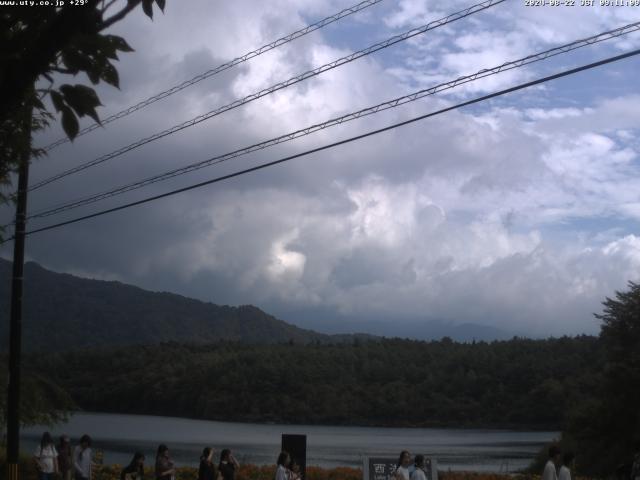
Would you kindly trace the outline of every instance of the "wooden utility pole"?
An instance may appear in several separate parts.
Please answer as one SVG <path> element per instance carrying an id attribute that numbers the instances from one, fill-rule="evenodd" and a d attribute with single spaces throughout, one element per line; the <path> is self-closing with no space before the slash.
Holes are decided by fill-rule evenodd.
<path id="1" fill-rule="evenodd" d="M 23 278 L 28 180 L 30 155 L 31 121 L 31 109 L 27 109 L 29 114 L 26 121 L 24 134 L 29 141 L 21 159 L 19 167 L 18 184 L 15 224 L 11 298 L 10 323 L 9 368 L 7 410 L 7 454 L 8 480 L 19 480 L 19 444 L 20 422 L 21 346 L 22 318 Z"/>

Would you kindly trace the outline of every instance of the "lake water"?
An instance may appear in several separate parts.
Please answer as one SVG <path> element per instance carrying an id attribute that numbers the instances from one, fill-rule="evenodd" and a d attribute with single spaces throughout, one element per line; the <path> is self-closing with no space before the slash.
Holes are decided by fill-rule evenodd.
<path id="1" fill-rule="evenodd" d="M 437 459 L 439 470 L 467 470 L 493 472 L 512 472 L 526 467 L 541 447 L 558 436 L 558 432 L 528 432 L 500 430 L 349 427 L 264 424 L 249 424 L 207 421 L 167 417 L 90 413 L 76 413 L 67 424 L 56 425 L 52 428 L 32 427 L 22 430 L 21 448 L 30 452 L 34 450 L 43 431 L 49 430 L 56 440 L 63 433 L 69 435 L 75 443 L 84 432 L 92 436 L 94 448 L 104 450 L 104 463 L 128 463 L 134 451 L 139 450 L 146 454 L 147 464 L 151 464 L 157 444 L 164 443 L 169 446 L 172 458 L 179 465 L 196 465 L 203 446 L 212 446 L 218 450 L 229 447 L 241 463 L 274 464 L 280 449 L 281 434 L 307 434 L 307 464 L 325 467 L 346 466 L 361 467 L 364 456 L 386 456 L 396 458 L 401 450 L 407 449 L 413 454 L 422 453 Z"/>

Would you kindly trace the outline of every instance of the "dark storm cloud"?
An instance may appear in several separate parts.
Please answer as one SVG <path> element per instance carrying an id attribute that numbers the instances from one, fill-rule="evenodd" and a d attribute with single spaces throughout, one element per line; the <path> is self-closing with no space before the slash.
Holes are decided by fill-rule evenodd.
<path id="1" fill-rule="evenodd" d="M 351 329 L 399 321 L 419 330 L 421 322 L 437 320 L 495 325 L 504 330 L 536 334 L 594 331 L 592 315 L 602 297 L 640 273 L 640 243 L 634 234 L 602 237 L 574 230 L 563 232 L 574 243 L 561 245 L 546 229 L 549 222 L 606 212 L 613 204 L 632 218 L 640 186 L 631 166 L 636 148 L 631 140 L 611 139 L 611 124 L 626 130 L 636 121 L 640 99 L 632 97 L 576 108 L 580 115 L 562 123 L 569 111 L 524 111 L 532 97 L 521 96 L 508 108 L 483 107 L 474 111 L 454 112 L 359 142 L 301 158 L 287 164 L 113 214 L 29 237 L 28 256 L 50 268 L 103 278 L 115 278 L 151 289 L 171 291 L 222 304 L 254 304 L 308 327 L 334 329 L 347 318 Z M 32 211 L 207 158 L 389 99 L 411 90 L 379 56 L 354 63 L 245 106 L 34 192 L 29 200 Z M 273 8 L 262 3 L 223 2 L 217 11 L 209 4 L 169 10 L 151 23 L 139 12 L 115 28 L 137 50 L 120 61 L 122 90 L 99 88 L 105 106 L 103 117 L 300 26 L 304 9 L 326 14 L 345 5 L 281 1 Z M 342 55 L 361 41 L 339 24 L 219 75 L 62 147 L 34 165 L 32 177 L 35 181 L 99 156 Z M 354 122 L 97 204 L 54 218 L 61 220 L 162 192 L 322 145 L 449 105 L 455 98 L 441 96 Z M 386 26 L 374 22 L 367 28 L 371 38 L 385 38 Z M 59 137 L 58 127 L 37 138 L 40 145 Z M 461 57 L 447 57 L 447 72 L 455 73 Z M 476 51 L 469 47 L 468 52 L 489 62 L 500 60 Z M 406 21 L 401 12 L 387 24 L 399 25 Z M 424 56 L 419 42 L 405 49 Z M 417 65 L 411 74 L 421 75 L 424 65 Z M 33 226 L 47 225 L 50 220 L 38 220 Z M 491 46 L 498 38 L 483 36 Z M 605 179 L 596 190 L 594 179 Z"/>

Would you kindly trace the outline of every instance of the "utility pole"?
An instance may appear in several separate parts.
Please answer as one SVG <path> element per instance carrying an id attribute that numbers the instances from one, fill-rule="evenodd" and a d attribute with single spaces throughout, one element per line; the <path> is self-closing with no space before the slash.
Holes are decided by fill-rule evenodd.
<path id="1" fill-rule="evenodd" d="M 27 197 L 31 139 L 31 109 L 27 108 L 28 115 L 25 119 L 25 129 L 24 134 L 28 142 L 19 166 L 18 184 L 15 225 L 11 299 L 8 395 L 7 404 L 7 458 L 8 480 L 19 480 L 19 443 L 20 421 L 21 345 L 22 321 L 23 276 L 25 240 Z"/>

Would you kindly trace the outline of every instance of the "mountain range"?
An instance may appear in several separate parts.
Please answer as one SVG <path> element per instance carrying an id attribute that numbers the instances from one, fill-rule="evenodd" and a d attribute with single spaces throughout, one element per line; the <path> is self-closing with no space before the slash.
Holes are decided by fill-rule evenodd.
<path id="1" fill-rule="evenodd" d="M 156 344 L 164 342 L 209 343 L 221 340 L 254 343 L 279 343 L 292 341 L 297 343 L 328 342 L 333 337 L 294 326 L 278 319 L 253 306 L 222 306 L 204 302 L 165 292 L 152 292 L 116 281 L 93 280 L 50 271 L 33 262 L 26 262 L 24 271 L 23 328 L 23 349 L 28 350 L 67 350 L 98 346 L 119 346 L 139 344 Z M 0 298 L 7 300 L 0 303 L 0 341 L 7 346 L 10 303 L 11 262 L 0 259 Z"/>
<path id="2" fill-rule="evenodd" d="M 24 351 L 50 350 L 62 351 L 101 346 L 107 347 L 170 342 L 205 344 L 222 340 L 249 343 L 338 343 L 358 339 L 373 339 L 377 336 L 364 334 L 327 334 L 299 327 L 281 320 L 252 305 L 236 306 L 218 305 L 166 292 L 153 292 L 116 281 L 94 280 L 48 270 L 33 262 L 26 262 L 24 271 L 23 346 Z M 423 323 L 419 335 L 397 330 L 395 335 L 424 339 L 448 336 L 460 340 L 505 338 L 504 332 L 478 325 L 454 325 L 436 321 Z M 0 315 L 0 350 L 5 350 L 8 344 L 11 262 L 0 258 Z M 327 319 L 327 331 L 334 331 L 331 319 Z M 385 334 L 371 324 L 372 333 Z"/>

